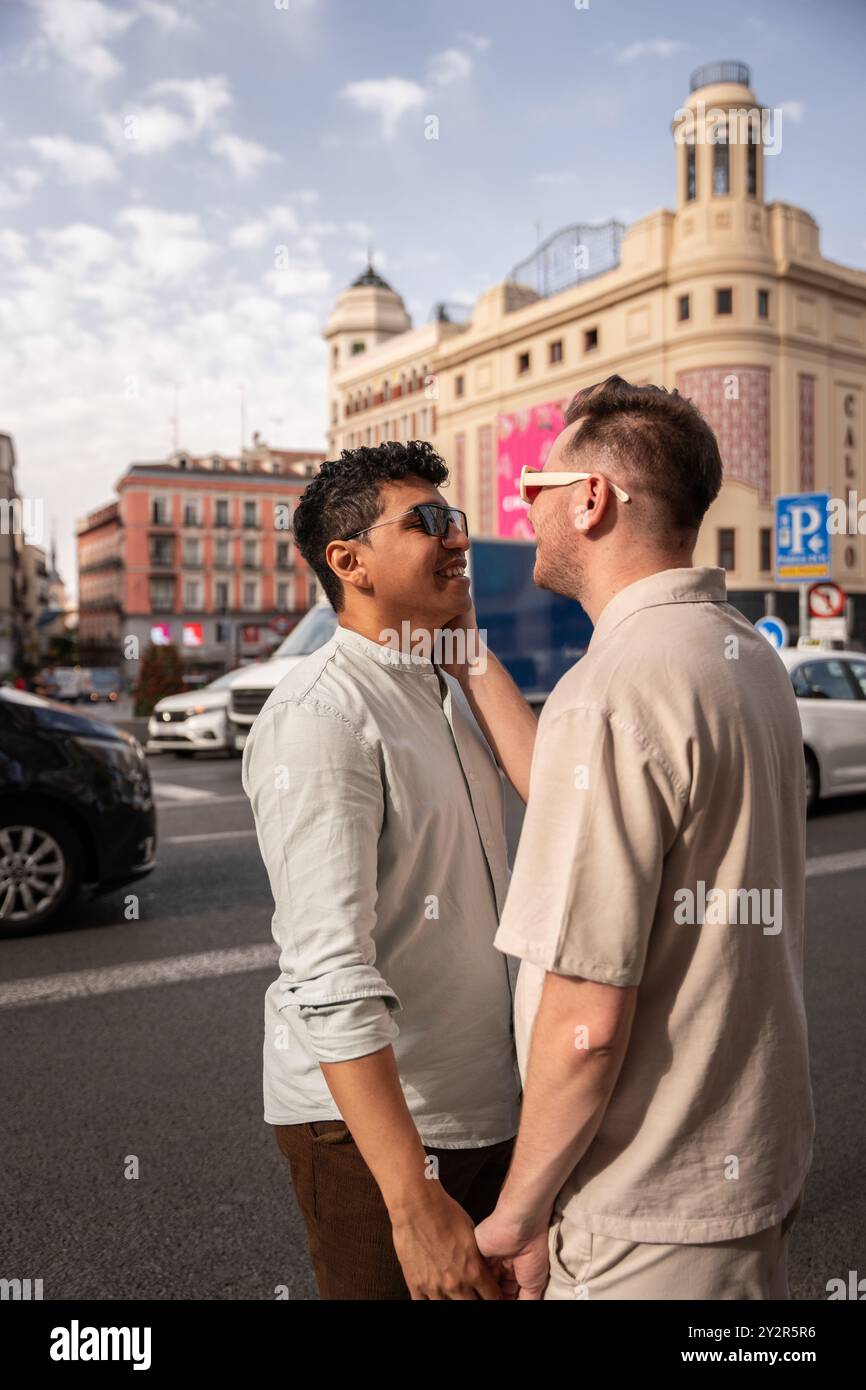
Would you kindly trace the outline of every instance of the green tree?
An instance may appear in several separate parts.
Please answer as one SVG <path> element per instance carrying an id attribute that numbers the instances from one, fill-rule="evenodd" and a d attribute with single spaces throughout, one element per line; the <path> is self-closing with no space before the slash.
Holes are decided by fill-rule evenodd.
<path id="1" fill-rule="evenodd" d="M 157 646 L 150 644 L 143 655 L 138 682 L 135 688 L 134 717 L 148 717 L 158 701 L 165 696 L 177 693 L 184 689 L 184 684 L 180 657 L 175 644 Z"/>

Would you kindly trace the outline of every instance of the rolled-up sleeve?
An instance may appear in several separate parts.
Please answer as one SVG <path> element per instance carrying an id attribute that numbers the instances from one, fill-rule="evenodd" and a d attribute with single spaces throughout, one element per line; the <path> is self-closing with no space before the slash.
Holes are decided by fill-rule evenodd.
<path id="1" fill-rule="evenodd" d="M 280 962 L 288 1007 L 297 1008 L 319 1062 L 336 1062 L 364 1056 L 392 1043 L 399 1031 L 391 1015 L 401 1001 L 376 967 L 378 841 L 385 811 L 382 780 L 374 753 L 339 713 L 325 706 L 287 701 L 262 712 L 255 725 L 244 767 L 244 783 L 253 807 L 259 843 L 275 899 L 274 933 L 281 950 Z"/>

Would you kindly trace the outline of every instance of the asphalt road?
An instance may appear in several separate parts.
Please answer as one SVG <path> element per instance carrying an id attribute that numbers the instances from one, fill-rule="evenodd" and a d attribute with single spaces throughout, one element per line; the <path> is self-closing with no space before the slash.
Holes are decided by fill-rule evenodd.
<path id="1" fill-rule="evenodd" d="M 151 761 L 160 805 L 158 868 L 139 883 L 79 906 L 62 930 L 0 942 L 0 1112 L 0 1277 L 42 1279 L 45 1299 L 271 1299 L 282 1285 L 293 1300 L 316 1298 L 286 1165 L 261 1114 L 262 1005 L 265 988 L 277 971 L 270 931 L 271 900 L 236 762 L 216 757 L 191 762 L 164 755 Z M 825 1299 L 827 1279 L 866 1271 L 862 1066 L 866 1048 L 862 987 L 866 884 L 866 796 L 828 804 L 808 826 L 807 1002 L 818 1127 L 815 1161 L 792 1243 L 791 1284 L 793 1297 Z M 511 814 L 512 841 L 520 816 Z"/>

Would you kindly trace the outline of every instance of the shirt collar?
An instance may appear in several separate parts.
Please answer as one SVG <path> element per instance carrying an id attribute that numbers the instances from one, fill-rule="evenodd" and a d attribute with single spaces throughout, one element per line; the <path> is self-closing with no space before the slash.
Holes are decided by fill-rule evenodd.
<path id="1" fill-rule="evenodd" d="M 639 579 L 618 592 L 606 605 L 595 625 L 590 645 L 610 634 L 622 621 L 643 609 L 664 605 L 691 602 L 727 602 L 726 572 L 723 568 L 705 567 L 667 569 Z"/>
<path id="2" fill-rule="evenodd" d="M 346 628 L 338 624 L 333 638 L 337 644 L 348 645 L 364 653 L 373 659 L 385 669 L 435 674 L 436 669 L 432 661 L 425 657 L 400 650 L 397 644 L 379 643 L 354 630 Z"/>

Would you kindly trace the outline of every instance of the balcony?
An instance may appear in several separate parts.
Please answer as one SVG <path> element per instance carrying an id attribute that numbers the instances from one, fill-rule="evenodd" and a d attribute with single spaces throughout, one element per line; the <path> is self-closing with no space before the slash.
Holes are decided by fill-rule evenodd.
<path id="1" fill-rule="evenodd" d="M 261 562 L 257 560 L 248 560 L 244 559 L 242 563 L 242 567 L 244 570 L 255 571 L 260 571 L 262 568 Z"/>
<path id="2" fill-rule="evenodd" d="M 174 559 L 173 555 L 165 556 L 151 555 L 149 561 L 149 567 L 152 569 L 158 569 L 162 570 L 174 568 Z"/>

